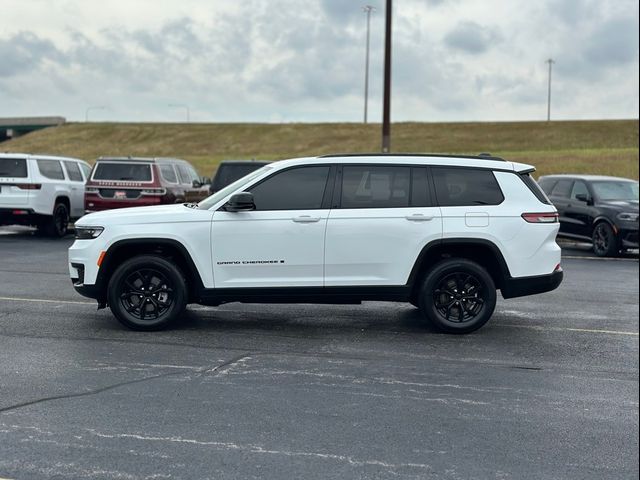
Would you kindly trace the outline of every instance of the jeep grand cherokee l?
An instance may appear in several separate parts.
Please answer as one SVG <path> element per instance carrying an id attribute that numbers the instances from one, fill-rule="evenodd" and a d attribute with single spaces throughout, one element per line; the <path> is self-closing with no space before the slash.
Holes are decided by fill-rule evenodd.
<path id="1" fill-rule="evenodd" d="M 343 155 L 280 161 L 266 166 L 233 183 L 197 205 L 172 205 L 88 214 L 77 223 L 77 239 L 69 250 L 70 277 L 78 293 L 96 299 L 100 308 L 108 305 L 116 318 L 130 329 L 157 330 L 180 318 L 188 302 L 214 306 L 229 302 L 285 303 L 298 302 L 327 303 L 359 303 L 364 300 L 409 302 L 418 307 L 431 324 L 447 332 L 466 333 L 481 327 L 490 319 L 499 289 L 504 299 L 554 290 L 561 282 L 560 249 L 555 241 L 559 226 L 557 211 L 529 175 L 533 167 L 489 157 L 451 157 L 439 155 Z"/>

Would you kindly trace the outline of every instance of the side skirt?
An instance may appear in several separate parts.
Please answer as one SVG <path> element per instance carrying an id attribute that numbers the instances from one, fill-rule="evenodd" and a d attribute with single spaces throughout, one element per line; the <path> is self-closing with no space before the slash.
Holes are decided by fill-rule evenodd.
<path id="1" fill-rule="evenodd" d="M 411 287 L 406 286 L 368 286 L 346 287 L 279 287 L 257 288 L 229 288 L 205 289 L 201 291 L 199 303 L 214 306 L 229 302 L 252 303 L 303 303 L 326 304 L 357 304 L 367 300 L 399 302 L 409 302 Z"/>

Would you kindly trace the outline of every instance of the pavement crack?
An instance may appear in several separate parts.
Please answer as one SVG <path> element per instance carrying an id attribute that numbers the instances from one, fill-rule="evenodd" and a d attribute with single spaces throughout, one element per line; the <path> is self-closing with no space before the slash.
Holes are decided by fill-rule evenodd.
<path id="1" fill-rule="evenodd" d="M 0 414 L 29 406 L 52 401 L 59 400 L 90 396 L 98 394 L 125 386 L 127 386 L 176 375 L 184 375 L 185 371 L 172 371 L 164 373 L 127 381 L 120 382 L 106 386 L 82 392 L 78 392 L 49 396 L 0 408 Z M 222 373 L 242 361 L 251 358 L 249 354 L 245 353 L 222 363 L 214 367 L 204 367 L 196 371 L 196 376 L 209 375 L 216 375 Z"/>

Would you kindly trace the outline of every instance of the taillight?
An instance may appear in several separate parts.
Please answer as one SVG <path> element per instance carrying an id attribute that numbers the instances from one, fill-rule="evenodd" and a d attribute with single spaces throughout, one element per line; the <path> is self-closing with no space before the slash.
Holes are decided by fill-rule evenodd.
<path id="1" fill-rule="evenodd" d="M 524 213 L 521 215 L 524 220 L 529 223 L 555 223 L 559 222 L 559 216 L 557 212 L 551 213 Z"/>
<path id="2" fill-rule="evenodd" d="M 40 190 L 42 186 L 41 184 L 16 184 L 17 187 L 22 190 Z"/>

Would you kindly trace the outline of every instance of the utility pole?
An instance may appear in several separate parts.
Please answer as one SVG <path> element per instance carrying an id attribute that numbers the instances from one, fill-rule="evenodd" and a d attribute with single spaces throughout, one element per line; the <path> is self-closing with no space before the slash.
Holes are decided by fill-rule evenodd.
<path id="1" fill-rule="evenodd" d="M 547 113 L 547 122 L 551 121 L 550 120 L 551 98 L 551 86 L 552 70 L 552 66 L 555 62 L 552 58 L 548 58 L 545 63 L 548 63 L 548 90 Z"/>
<path id="2" fill-rule="evenodd" d="M 363 10 L 366 14 L 366 45 L 365 68 L 365 74 L 364 97 L 364 124 L 367 124 L 368 102 L 368 95 L 369 73 L 369 63 L 370 41 L 370 19 L 371 13 L 376 9 L 370 5 L 363 6 Z"/>
<path id="3" fill-rule="evenodd" d="M 392 22 L 392 0 L 386 0 L 385 39 L 384 77 L 383 110 L 382 141 L 382 153 L 390 153 L 390 106 L 391 84 L 391 44 Z"/>

